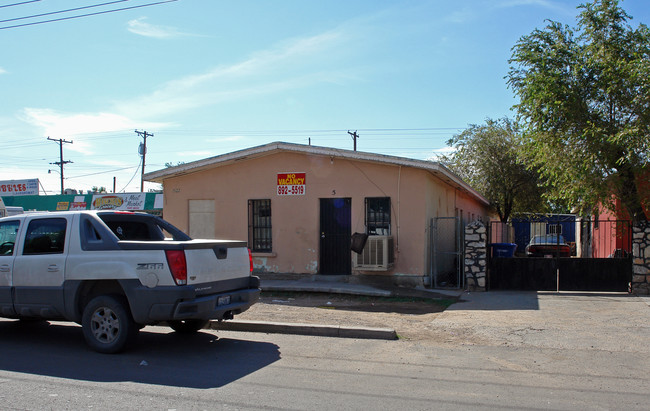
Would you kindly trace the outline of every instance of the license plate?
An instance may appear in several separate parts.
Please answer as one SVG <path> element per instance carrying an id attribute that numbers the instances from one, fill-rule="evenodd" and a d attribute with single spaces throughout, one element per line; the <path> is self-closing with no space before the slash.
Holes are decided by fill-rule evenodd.
<path id="1" fill-rule="evenodd" d="M 231 297 L 229 296 L 225 296 L 221 297 L 218 297 L 217 306 L 227 305 L 230 304 L 231 301 Z"/>

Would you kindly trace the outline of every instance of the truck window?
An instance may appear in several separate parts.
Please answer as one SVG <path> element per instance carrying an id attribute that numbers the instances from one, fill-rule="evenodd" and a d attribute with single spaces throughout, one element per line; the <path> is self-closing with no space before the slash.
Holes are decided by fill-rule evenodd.
<path id="1" fill-rule="evenodd" d="M 18 229 L 20 224 L 19 221 L 7 221 L 0 223 L 0 256 L 12 256 L 16 240 Z"/>
<path id="2" fill-rule="evenodd" d="M 144 222 L 136 221 L 110 221 L 105 223 L 117 237 L 122 240 L 142 241 L 161 240 L 160 235 L 156 235 L 156 232 L 152 233 L 148 224 Z"/>
<path id="3" fill-rule="evenodd" d="M 47 218 L 45 219 L 34 219 L 28 225 L 23 252 L 24 255 L 43 254 L 63 253 L 67 222 L 65 218 Z"/>
<path id="4" fill-rule="evenodd" d="M 186 241 L 191 239 L 188 236 L 164 220 L 160 218 L 144 214 L 108 213 L 99 213 L 98 216 L 120 240 L 143 241 L 162 241 L 166 238 L 170 237 L 178 241 Z"/>

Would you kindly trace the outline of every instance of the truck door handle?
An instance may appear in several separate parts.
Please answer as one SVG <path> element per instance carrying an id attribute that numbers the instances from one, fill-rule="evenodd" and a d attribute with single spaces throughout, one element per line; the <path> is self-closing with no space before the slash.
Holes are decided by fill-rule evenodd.
<path id="1" fill-rule="evenodd" d="M 0 267 L 0 272 L 8 272 L 10 271 L 10 267 L 7 265 L 3 265 L 1 266 Z"/>
<path id="2" fill-rule="evenodd" d="M 59 269 L 57 265 L 49 265 L 47 271 L 50 272 L 55 272 L 59 271 Z"/>

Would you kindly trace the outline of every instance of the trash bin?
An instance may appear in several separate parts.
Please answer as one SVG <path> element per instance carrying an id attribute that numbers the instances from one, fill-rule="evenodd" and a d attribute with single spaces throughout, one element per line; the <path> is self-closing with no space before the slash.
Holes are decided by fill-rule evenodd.
<path id="1" fill-rule="evenodd" d="M 513 243 L 493 243 L 491 245 L 492 253 L 492 257 L 496 257 L 505 258 L 514 257 L 515 252 L 517 248 L 517 244 Z"/>

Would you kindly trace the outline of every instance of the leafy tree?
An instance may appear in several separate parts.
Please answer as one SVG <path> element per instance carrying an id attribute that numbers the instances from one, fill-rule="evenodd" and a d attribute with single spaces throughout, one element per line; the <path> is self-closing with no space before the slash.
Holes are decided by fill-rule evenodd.
<path id="1" fill-rule="evenodd" d="M 96 186 L 92 186 L 91 189 L 92 193 L 107 193 L 107 191 L 106 187 L 102 186 L 100 187 Z"/>
<path id="2" fill-rule="evenodd" d="M 506 222 L 513 213 L 531 211 L 542 211 L 541 190 L 539 186 L 538 175 L 535 171 L 529 169 L 517 159 L 517 148 L 520 131 L 517 127 L 508 117 L 497 120 L 487 119 L 484 125 L 470 125 L 466 130 L 450 139 L 447 144 L 455 149 L 454 153 L 442 157 L 441 161 L 488 199 L 498 214 L 501 221 Z"/>
<path id="3" fill-rule="evenodd" d="M 552 21 L 542 30 L 537 29 L 520 39 L 513 48 L 507 82 L 521 101 L 515 106 L 524 129 L 524 151 L 530 166 L 538 168 L 550 187 L 552 199 L 570 202 L 585 212 L 593 212 L 600 203 L 614 210 L 614 194 L 634 221 L 647 220 L 643 210 L 643 202 L 649 200 L 638 193 L 638 188 L 648 176 L 648 158 L 650 143 L 650 30 L 642 23 L 634 30 L 627 22 L 631 17 L 620 8 L 617 0 L 598 0 L 581 6 L 576 29 Z"/>

